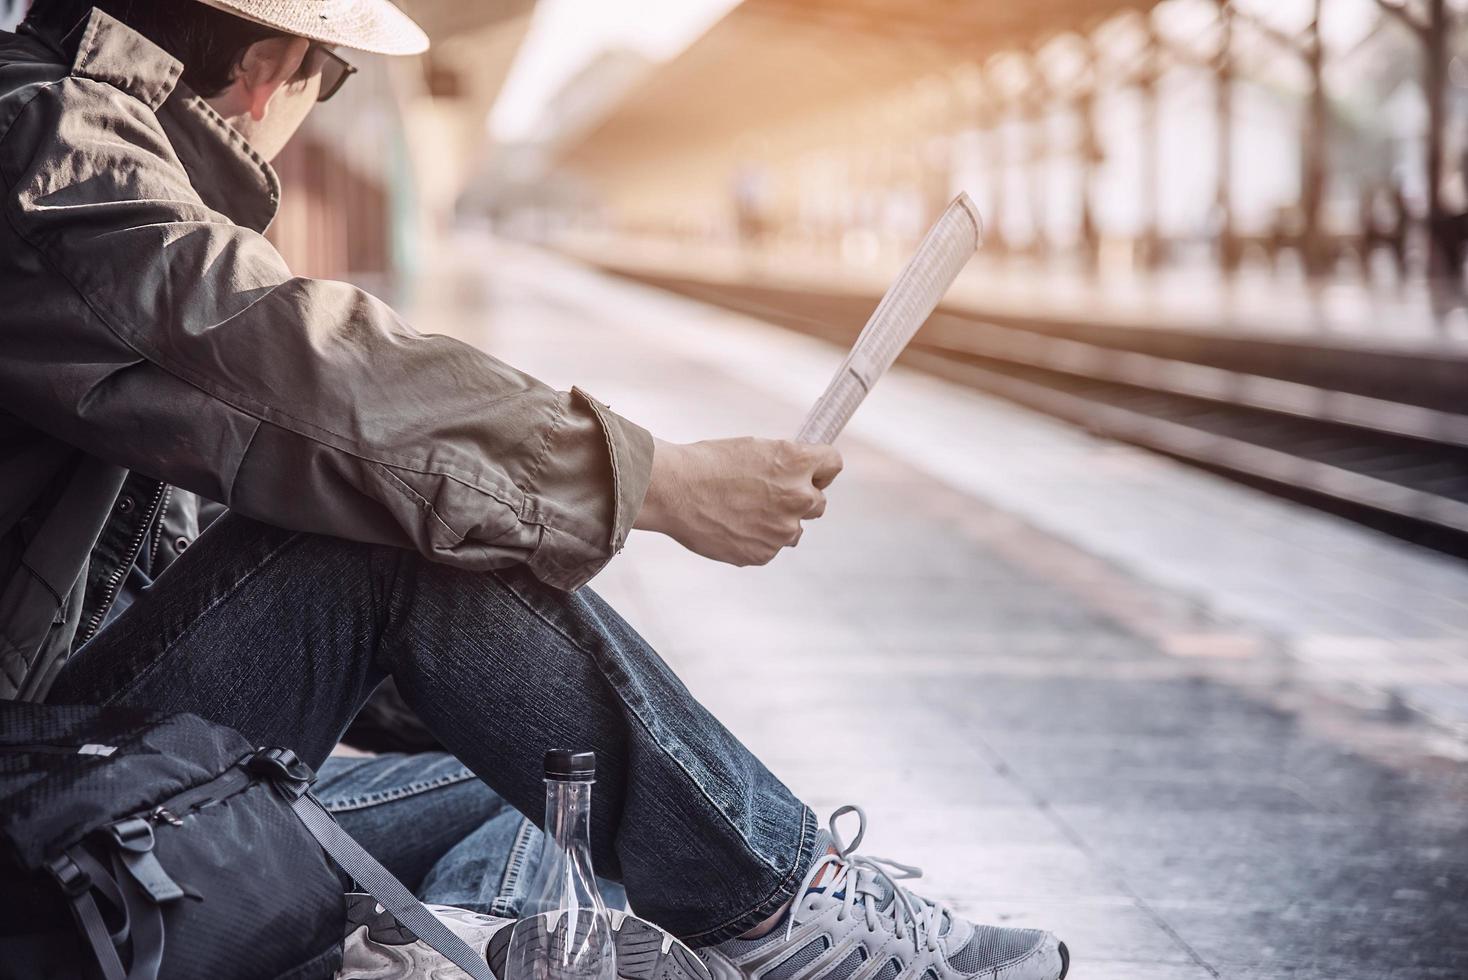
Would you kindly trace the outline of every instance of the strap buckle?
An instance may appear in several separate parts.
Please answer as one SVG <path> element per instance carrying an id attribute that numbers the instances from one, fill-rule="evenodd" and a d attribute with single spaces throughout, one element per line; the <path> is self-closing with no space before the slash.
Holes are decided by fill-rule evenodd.
<path id="1" fill-rule="evenodd" d="M 316 778 L 315 772 L 289 749 L 274 747 L 261 747 L 245 760 L 245 770 L 270 780 L 283 793 L 290 799 L 297 799 L 306 793 Z"/>
<path id="2" fill-rule="evenodd" d="M 91 876 L 68 854 L 64 853 L 46 863 L 47 869 L 59 884 L 68 899 L 74 899 L 86 893 L 92 888 L 93 882 Z"/>
<path id="3" fill-rule="evenodd" d="M 133 818 L 110 824 L 105 828 L 120 849 L 133 853 L 145 853 L 153 849 L 155 841 L 152 825 L 146 820 L 141 818 Z"/>
<path id="4" fill-rule="evenodd" d="M 106 830 L 116 845 L 116 858 L 155 905 L 184 898 L 185 892 L 164 868 L 154 853 L 155 838 L 152 824 L 144 818 L 130 818 L 107 826 Z"/>

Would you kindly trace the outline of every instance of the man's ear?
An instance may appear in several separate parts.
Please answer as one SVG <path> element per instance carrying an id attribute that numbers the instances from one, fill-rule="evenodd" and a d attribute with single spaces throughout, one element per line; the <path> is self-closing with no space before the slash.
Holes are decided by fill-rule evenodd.
<path id="1" fill-rule="evenodd" d="M 257 122 L 264 119 L 269 103 L 279 89 L 296 77 L 310 48 L 310 42 L 301 37 L 276 37 L 259 41 L 250 45 L 243 56 L 234 83 L 240 95 L 243 106 L 251 118 Z"/>

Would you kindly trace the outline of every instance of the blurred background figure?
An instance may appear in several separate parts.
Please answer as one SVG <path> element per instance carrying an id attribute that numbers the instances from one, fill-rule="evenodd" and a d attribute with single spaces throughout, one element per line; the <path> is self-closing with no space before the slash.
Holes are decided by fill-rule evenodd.
<path id="1" fill-rule="evenodd" d="M 1067 936 L 1082 980 L 1468 977 L 1468 433 L 1468 0 L 399 0 L 434 39 L 421 59 L 353 59 L 363 70 L 277 163 L 289 192 L 269 235 L 300 274 L 356 280 L 403 308 L 421 330 L 456 334 L 561 387 L 579 383 L 670 438 L 790 433 L 935 215 L 964 190 L 987 221 L 985 247 L 842 438 L 848 465 L 821 525 L 767 570 L 718 568 L 638 536 L 595 584 L 783 779 L 817 806 L 863 793 L 879 842 L 927 829 L 930 892 L 982 921 L 1045 926 Z M 370 747 L 401 745 L 410 722 L 386 712 L 359 731 Z M 17 23 L 26 0 L 0 0 L 0 27 Z"/>

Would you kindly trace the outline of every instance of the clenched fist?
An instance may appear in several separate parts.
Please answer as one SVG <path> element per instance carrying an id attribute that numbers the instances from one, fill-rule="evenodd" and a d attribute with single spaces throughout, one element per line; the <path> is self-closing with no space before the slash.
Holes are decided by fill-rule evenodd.
<path id="1" fill-rule="evenodd" d="M 635 528 L 663 532 L 697 554 L 738 566 L 766 564 L 784 547 L 796 545 L 802 533 L 802 521 L 822 516 L 826 504 L 824 491 L 842 469 L 841 455 L 831 447 L 746 437 L 681 444 L 656 441 L 651 481 Z"/>

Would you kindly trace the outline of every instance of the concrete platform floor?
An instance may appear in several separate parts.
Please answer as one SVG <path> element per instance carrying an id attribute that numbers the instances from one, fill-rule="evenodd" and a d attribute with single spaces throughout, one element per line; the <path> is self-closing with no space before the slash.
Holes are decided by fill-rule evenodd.
<path id="1" fill-rule="evenodd" d="M 1075 980 L 1468 978 L 1468 632 L 1468 570 L 1463 565 L 929 378 L 901 371 L 884 381 L 841 442 L 848 469 L 832 489 L 829 516 L 809 528 L 800 547 L 763 569 L 735 569 L 701 561 L 660 537 L 639 534 L 594 585 L 674 663 L 695 693 L 823 815 L 844 802 L 862 803 L 872 820 L 865 850 L 926 868 L 918 890 L 982 921 L 1055 929 L 1073 948 Z M 841 355 L 808 338 L 599 275 L 543 254 L 475 238 L 461 240 L 462 265 L 425 289 L 412 317 L 422 329 L 454 333 L 561 387 L 579 384 L 668 439 L 791 433 Z"/>

